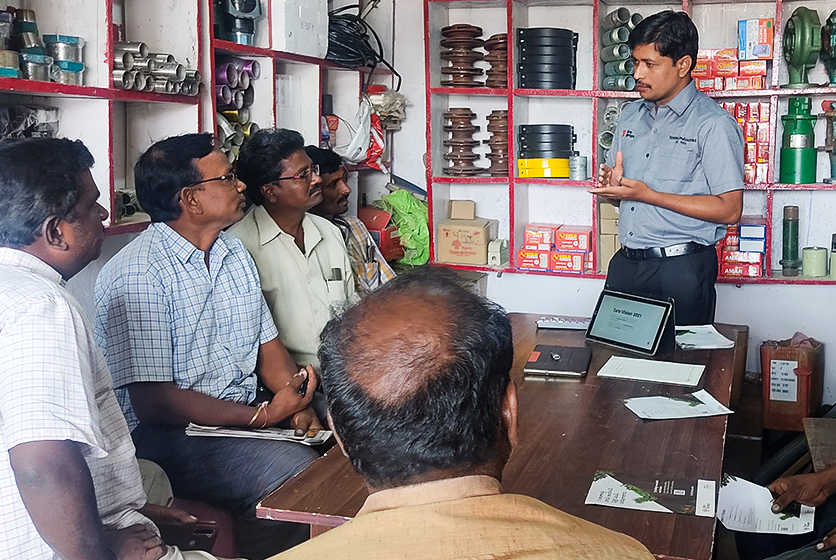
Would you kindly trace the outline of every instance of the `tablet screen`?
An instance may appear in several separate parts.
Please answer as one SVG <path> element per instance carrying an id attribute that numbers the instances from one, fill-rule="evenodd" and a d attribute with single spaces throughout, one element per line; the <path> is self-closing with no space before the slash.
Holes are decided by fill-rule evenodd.
<path id="1" fill-rule="evenodd" d="M 604 290 L 601 294 L 586 335 L 590 339 L 649 354 L 655 353 L 671 311 L 672 305 L 670 301 L 656 300 L 639 296 Z"/>

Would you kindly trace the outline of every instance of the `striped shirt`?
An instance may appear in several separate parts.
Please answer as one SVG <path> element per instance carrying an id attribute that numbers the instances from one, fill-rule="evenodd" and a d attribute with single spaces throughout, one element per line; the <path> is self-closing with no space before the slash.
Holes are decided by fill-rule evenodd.
<path id="1" fill-rule="evenodd" d="M 395 277 L 395 272 L 384 258 L 372 236 L 362 221 L 357 218 L 345 216 L 338 216 L 333 219 L 333 223 L 340 229 L 345 240 L 349 258 L 353 268 L 355 278 L 357 294 L 366 295 Z"/>
<path id="2" fill-rule="evenodd" d="M 137 523 L 153 524 L 136 511 L 146 502 L 134 449 L 125 420 L 113 392 L 111 378 L 104 360 L 85 321 L 84 312 L 64 287 L 59 272 L 26 252 L 0 247 L 0 355 L 4 358 L 0 372 L 0 438 L 5 451 L 27 442 L 71 440 L 80 444 L 92 477 L 100 516 L 104 524 L 122 528 Z M 57 556 L 38 533 L 21 499 L 7 452 L 0 455 L 0 558 L 47 559 Z"/>
<path id="3" fill-rule="evenodd" d="M 259 346 L 275 338 L 278 333 L 262 294 L 255 264 L 239 240 L 222 232 L 209 251 L 209 265 L 207 269 L 204 253 L 164 223 L 154 223 L 105 265 L 97 278 L 95 289 L 96 317 L 94 332 L 112 373 L 119 400 L 132 430 L 138 422 L 131 406 L 126 386 L 135 382 L 175 382 L 179 388 L 196 391 L 219 399 L 246 404 L 254 399 L 257 382 L 255 370 Z"/>

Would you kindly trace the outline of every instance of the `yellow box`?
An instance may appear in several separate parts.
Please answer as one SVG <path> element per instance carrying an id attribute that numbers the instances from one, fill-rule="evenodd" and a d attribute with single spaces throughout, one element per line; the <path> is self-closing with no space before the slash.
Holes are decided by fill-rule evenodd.
<path id="1" fill-rule="evenodd" d="M 564 167 L 569 168 L 569 162 L 568 158 L 529 158 L 527 159 L 518 159 L 517 162 L 519 168 L 529 168 Z"/>
<path id="2" fill-rule="evenodd" d="M 542 168 L 520 168 L 519 169 L 519 178 L 569 178 L 569 168 L 554 168 L 550 167 Z"/>

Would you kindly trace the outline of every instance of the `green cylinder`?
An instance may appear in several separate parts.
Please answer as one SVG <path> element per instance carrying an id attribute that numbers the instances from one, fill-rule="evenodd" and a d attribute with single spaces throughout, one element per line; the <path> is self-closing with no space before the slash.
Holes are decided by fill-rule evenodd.
<path id="1" fill-rule="evenodd" d="M 779 183 L 798 184 L 816 183 L 816 165 L 817 151 L 815 147 L 814 126 L 817 116 L 811 114 L 812 99 L 808 97 L 796 97 L 788 99 L 788 113 L 781 117 L 784 128 L 782 138 Z"/>
<path id="2" fill-rule="evenodd" d="M 816 148 L 806 148 L 802 149 L 790 148 L 781 148 L 780 153 L 781 158 L 780 175 L 779 182 L 785 184 L 811 184 L 816 182 L 816 175 L 817 153 Z"/>
<path id="3" fill-rule="evenodd" d="M 782 249 L 782 258 L 780 262 L 782 266 L 782 275 L 788 277 L 797 276 L 800 265 L 798 240 L 799 224 L 799 210 L 798 206 L 785 206 L 783 210 Z"/>

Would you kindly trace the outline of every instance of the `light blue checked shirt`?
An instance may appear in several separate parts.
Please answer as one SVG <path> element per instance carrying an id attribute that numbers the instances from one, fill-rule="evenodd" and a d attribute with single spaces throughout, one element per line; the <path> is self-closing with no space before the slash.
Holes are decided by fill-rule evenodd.
<path id="1" fill-rule="evenodd" d="M 256 268 L 249 254 L 239 240 L 222 232 L 210 250 L 208 270 L 202 252 L 166 224 L 154 223 L 106 264 L 98 276 L 95 287 L 96 315 L 94 335 L 104 354 L 113 377 L 116 393 L 131 429 L 138 424 L 125 385 L 136 382 L 175 382 L 179 388 L 193 390 L 220 399 L 248 404 L 255 396 L 257 377 L 254 373 L 259 345 L 277 337 L 277 330 L 263 296 Z"/>

